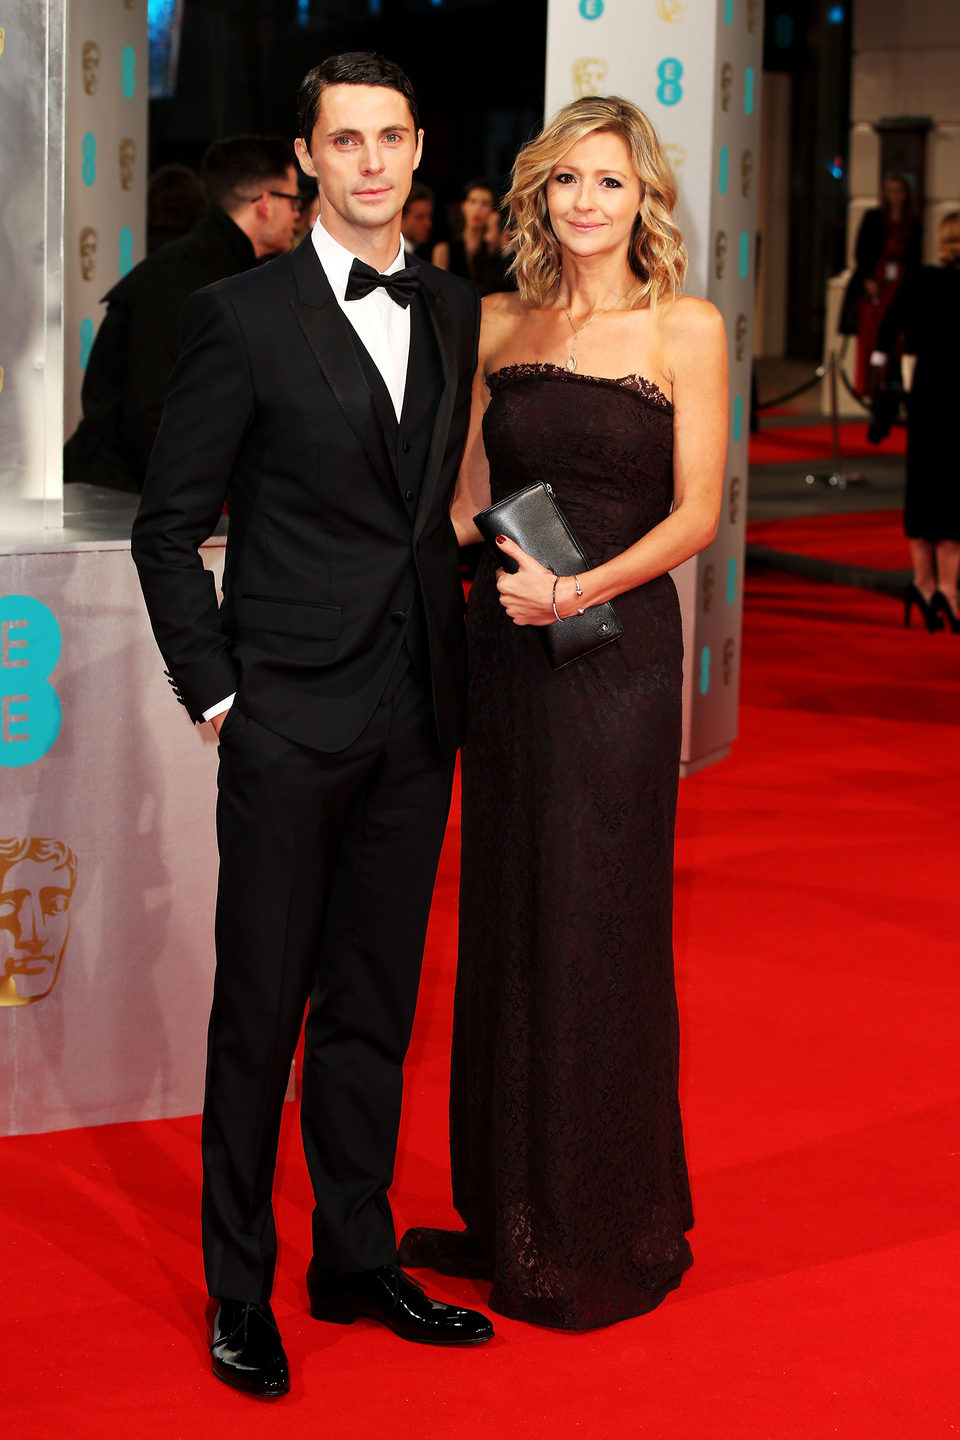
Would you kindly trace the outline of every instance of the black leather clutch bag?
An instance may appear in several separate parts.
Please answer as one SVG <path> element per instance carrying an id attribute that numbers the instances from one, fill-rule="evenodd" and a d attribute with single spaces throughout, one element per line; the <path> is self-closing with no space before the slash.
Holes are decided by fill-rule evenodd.
<path id="1" fill-rule="evenodd" d="M 518 567 L 496 546 L 496 536 L 504 535 L 557 575 L 568 576 L 589 568 L 590 563 L 575 533 L 557 504 L 551 486 L 541 482 L 513 493 L 474 517 L 477 527 L 496 552 L 503 568 L 514 573 Z M 604 602 L 585 609 L 584 613 L 561 619 L 538 629 L 553 669 L 558 669 L 619 638 L 624 630 L 611 602 Z"/>

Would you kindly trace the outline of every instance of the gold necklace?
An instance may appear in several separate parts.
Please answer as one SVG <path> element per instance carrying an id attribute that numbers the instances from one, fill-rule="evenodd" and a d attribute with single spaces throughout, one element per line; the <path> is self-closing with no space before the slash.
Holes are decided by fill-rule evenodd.
<path id="1" fill-rule="evenodd" d="M 558 296 L 558 302 L 566 317 L 573 333 L 570 353 L 565 363 L 565 368 L 569 373 L 576 370 L 576 357 L 575 352 L 578 335 L 596 319 L 605 314 L 617 308 L 617 304 L 596 311 L 584 322 L 579 327 L 575 326 L 568 310 Z"/>

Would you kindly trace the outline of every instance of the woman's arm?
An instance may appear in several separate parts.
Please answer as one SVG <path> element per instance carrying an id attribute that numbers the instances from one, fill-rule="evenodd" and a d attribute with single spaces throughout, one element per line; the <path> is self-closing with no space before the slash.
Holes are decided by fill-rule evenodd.
<path id="1" fill-rule="evenodd" d="M 450 258 L 450 247 L 448 242 L 439 242 L 433 246 L 431 257 L 431 263 L 443 270 L 449 270 Z"/>
<path id="2" fill-rule="evenodd" d="M 485 380 L 491 356 L 502 340 L 505 329 L 518 302 L 514 295 L 499 293 L 483 298 L 477 369 L 474 377 L 467 437 L 450 510 L 451 520 L 461 546 L 483 541 L 483 537 L 473 522 L 473 517 L 491 504 L 488 464 L 483 444 L 482 421 L 490 396 Z"/>
<path id="3" fill-rule="evenodd" d="M 727 440 L 727 348 L 722 318 L 713 305 L 690 297 L 672 304 L 660 322 L 665 372 L 672 380 L 674 411 L 674 500 L 671 514 L 639 540 L 611 560 L 579 574 L 583 595 L 578 597 L 573 577 L 563 577 L 557 586 L 556 601 L 560 617 L 572 615 L 578 608 L 607 601 L 672 569 L 710 544 L 716 533 L 720 511 Z M 501 548 L 521 564 L 517 574 L 500 573 L 498 583 L 502 604 L 516 624 L 552 624 L 554 574 L 508 541 Z"/>

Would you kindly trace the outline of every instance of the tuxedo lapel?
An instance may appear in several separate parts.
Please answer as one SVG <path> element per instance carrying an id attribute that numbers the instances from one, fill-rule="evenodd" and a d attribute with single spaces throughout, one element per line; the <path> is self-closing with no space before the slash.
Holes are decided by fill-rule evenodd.
<path id="1" fill-rule="evenodd" d="M 337 303 L 312 243 L 308 236 L 291 257 L 299 298 L 290 302 L 291 309 L 341 410 L 374 466 L 388 483 L 396 484 L 395 468 L 372 393 L 355 350 L 346 319 Z"/>
<path id="2" fill-rule="evenodd" d="M 445 298 L 433 278 L 424 272 L 422 293 L 426 301 L 441 359 L 443 375 L 443 389 L 438 405 L 431 443 L 421 489 L 415 525 L 415 535 L 422 530 L 434 498 L 445 452 L 455 405 L 457 388 L 457 366 L 455 344 L 447 318 L 447 306 Z M 408 377 L 408 383 L 416 377 Z"/>

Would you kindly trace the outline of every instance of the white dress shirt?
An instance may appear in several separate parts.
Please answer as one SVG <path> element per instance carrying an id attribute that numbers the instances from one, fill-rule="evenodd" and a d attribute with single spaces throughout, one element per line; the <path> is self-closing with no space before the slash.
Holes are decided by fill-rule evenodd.
<path id="1" fill-rule="evenodd" d="M 331 237 L 318 219 L 312 231 L 312 241 L 338 304 L 372 359 L 385 383 L 399 421 L 402 410 L 409 353 L 411 317 L 410 307 L 399 306 L 384 289 L 375 289 L 361 299 L 346 301 L 345 294 L 349 274 L 354 258 L 353 254 Z M 235 697 L 235 693 L 203 712 L 202 720 L 207 721 L 229 709 Z M 405 267 L 407 259 L 401 239 L 397 255 L 383 273 L 390 274 Z"/>

